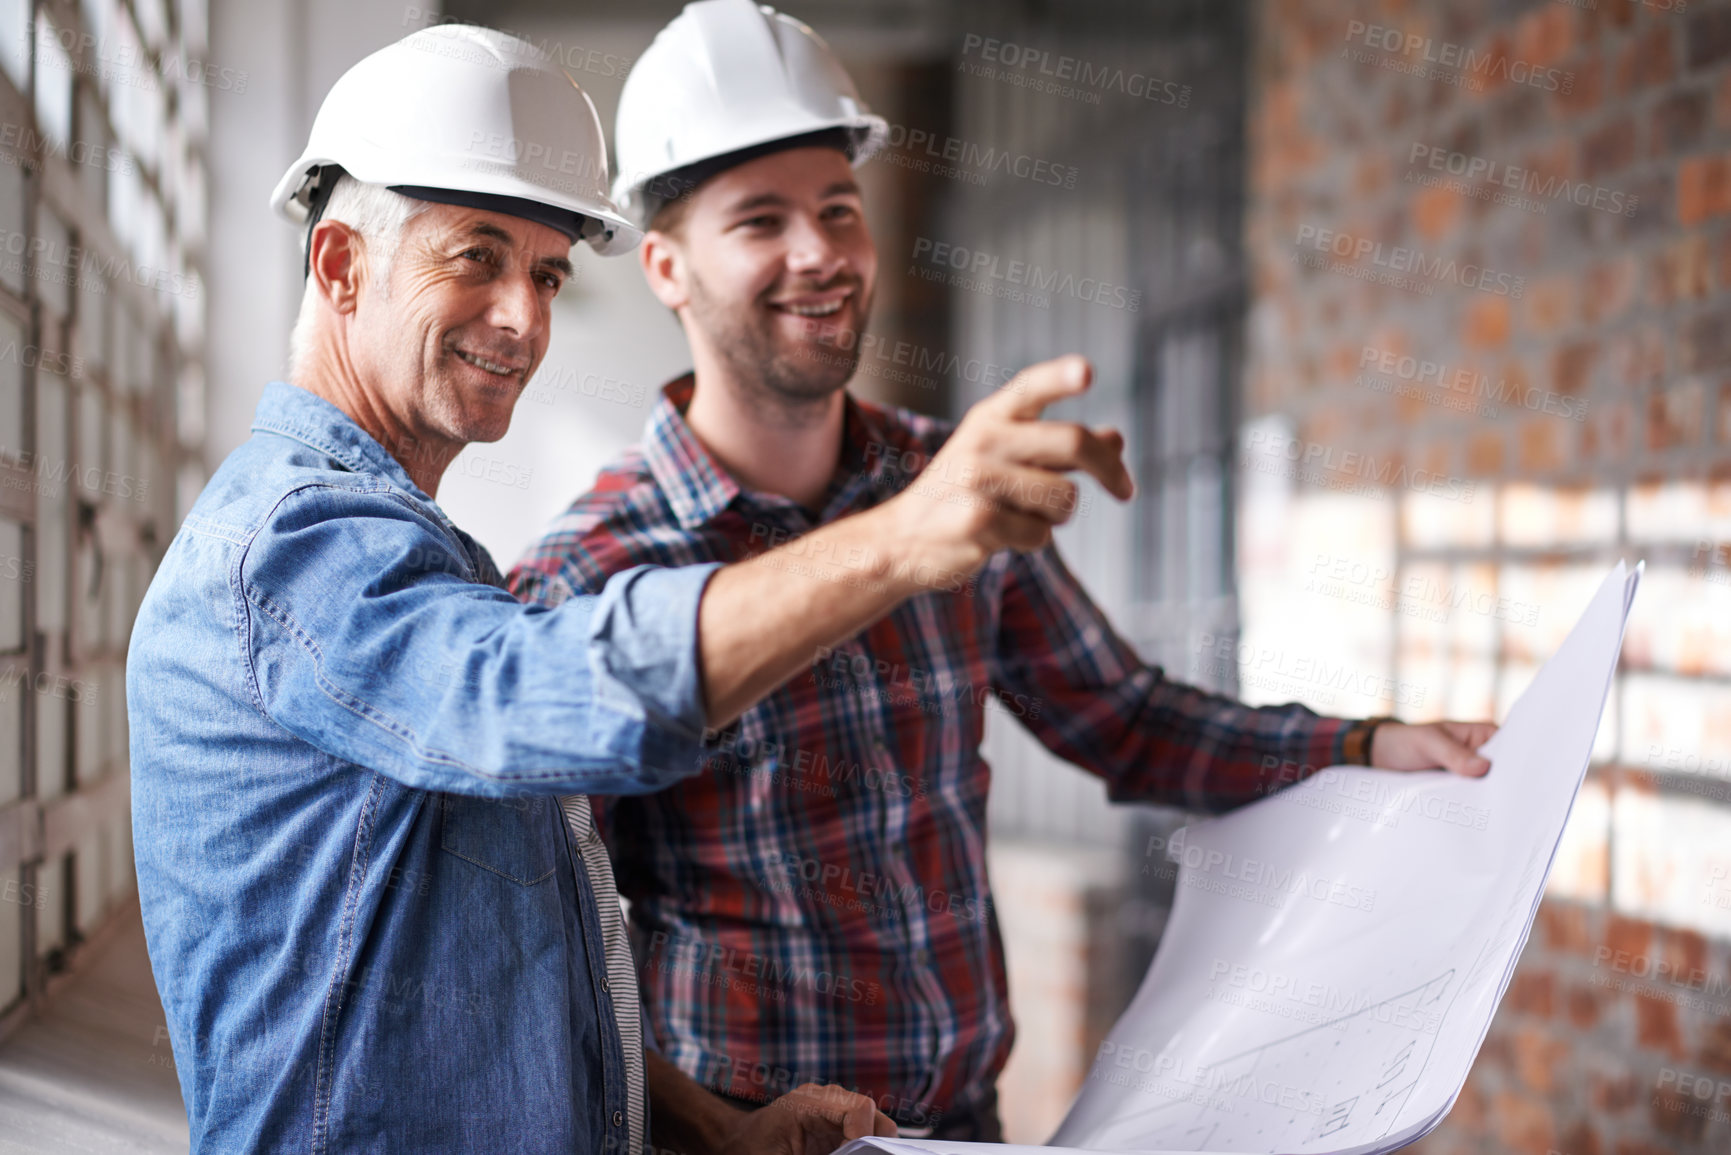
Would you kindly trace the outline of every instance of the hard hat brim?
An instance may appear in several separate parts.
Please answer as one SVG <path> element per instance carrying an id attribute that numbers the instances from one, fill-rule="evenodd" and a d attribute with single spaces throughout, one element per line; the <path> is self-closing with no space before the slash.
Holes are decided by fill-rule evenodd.
<path id="1" fill-rule="evenodd" d="M 549 196 L 547 188 L 501 174 L 478 174 L 464 189 L 451 191 L 478 197 L 494 197 L 527 202 L 551 210 L 573 214 L 589 222 L 572 243 L 587 243 L 598 255 L 613 256 L 631 252 L 641 240 L 643 230 L 613 209 L 577 199 Z M 295 162 L 278 183 L 270 199 L 272 209 L 295 225 L 305 225 L 310 213 L 302 194 L 314 172 L 336 164 L 358 181 L 391 187 L 404 185 L 438 189 L 446 186 L 436 180 L 416 181 L 414 174 L 357 171 L 331 158 L 307 154 Z M 540 216 L 511 211 L 511 215 L 537 220 Z"/>

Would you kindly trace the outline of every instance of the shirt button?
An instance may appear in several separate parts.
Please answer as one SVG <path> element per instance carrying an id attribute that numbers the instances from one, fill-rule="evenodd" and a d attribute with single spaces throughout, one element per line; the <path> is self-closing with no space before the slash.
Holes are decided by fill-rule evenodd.
<path id="1" fill-rule="evenodd" d="M 600 983 L 600 990 L 604 993 L 610 993 L 610 979 L 603 977 Z"/>
<path id="2" fill-rule="evenodd" d="M 612 1125 L 615 1127 L 623 1127 L 624 1119 L 622 1112 L 616 1110 L 613 1114 L 612 1119 Z"/>

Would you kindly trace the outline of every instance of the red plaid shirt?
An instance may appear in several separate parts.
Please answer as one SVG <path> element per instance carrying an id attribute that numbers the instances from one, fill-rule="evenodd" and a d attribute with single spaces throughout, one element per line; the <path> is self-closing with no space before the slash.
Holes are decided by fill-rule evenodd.
<path id="1" fill-rule="evenodd" d="M 973 1106 L 994 1084 L 1012 1044 L 1003 952 L 987 879 L 985 844 L 989 768 L 979 754 L 987 701 L 994 701 L 1058 755 L 1104 778 L 1112 798 L 1216 811 L 1260 797 L 1311 768 L 1339 763 L 1348 722 L 1321 718 L 1299 705 L 1256 709 L 1171 681 L 1136 657 L 1052 550 L 994 556 L 972 580 L 917 595 L 859 636 L 816 655 L 808 668 L 716 736 L 704 771 L 659 794 L 608 800 L 602 811 L 621 891 L 629 899 L 643 995 L 662 1052 L 700 1083 L 735 1097 L 766 1099 L 804 1081 L 837 1082 L 872 1096 L 898 1122 L 923 1126 L 944 1111 Z M 514 570 L 510 584 L 520 598 L 552 605 L 629 567 L 737 561 L 886 499 L 909 481 L 949 433 L 949 424 L 848 399 L 843 459 L 817 523 L 791 500 L 742 490 L 702 447 L 681 416 L 693 389 L 690 376 L 670 385 L 650 418 L 645 442 L 603 472 Z"/>

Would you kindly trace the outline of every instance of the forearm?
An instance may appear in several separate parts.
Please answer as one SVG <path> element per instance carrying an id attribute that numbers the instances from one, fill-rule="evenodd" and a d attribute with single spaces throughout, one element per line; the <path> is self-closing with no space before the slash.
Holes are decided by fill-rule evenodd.
<path id="1" fill-rule="evenodd" d="M 681 1155 L 706 1155 L 719 1150 L 748 1113 L 731 1105 L 696 1082 L 654 1050 L 645 1050 L 646 1077 L 652 1114 L 652 1128 L 657 1149 L 677 1152 Z"/>
<path id="2" fill-rule="evenodd" d="M 821 527 L 785 546 L 720 570 L 710 580 L 699 608 L 699 655 L 709 725 L 722 727 L 808 664 L 820 648 L 848 639 L 880 619 L 900 601 L 920 589 L 919 576 L 932 580 L 930 563 L 910 564 L 887 505 Z M 964 549 L 943 563 L 977 564 L 984 556 L 970 557 Z"/>

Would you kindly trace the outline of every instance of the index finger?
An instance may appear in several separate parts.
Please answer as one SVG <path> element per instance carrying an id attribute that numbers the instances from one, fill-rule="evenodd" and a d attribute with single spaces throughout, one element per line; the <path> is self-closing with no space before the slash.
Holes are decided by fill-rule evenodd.
<path id="1" fill-rule="evenodd" d="M 1024 420 L 1037 419 L 1048 405 L 1083 393 L 1091 383 L 1092 369 L 1086 358 L 1076 354 L 1070 354 L 1027 367 L 982 404 L 1001 406 L 1008 417 Z"/>

